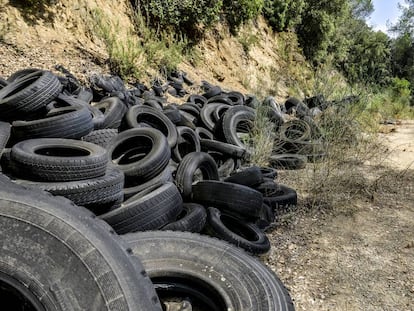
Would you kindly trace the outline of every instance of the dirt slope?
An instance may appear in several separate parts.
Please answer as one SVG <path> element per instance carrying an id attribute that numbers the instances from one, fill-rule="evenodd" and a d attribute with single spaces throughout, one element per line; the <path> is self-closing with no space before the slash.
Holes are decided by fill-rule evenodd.
<path id="1" fill-rule="evenodd" d="M 300 211 L 294 214 L 290 223 L 272 232 L 271 236 L 273 248 L 267 260 L 271 267 L 278 273 L 289 288 L 298 310 L 414 310 L 414 165 L 414 121 L 408 121 L 397 127 L 394 132 L 381 136 L 381 140 L 388 147 L 389 153 L 384 159 L 383 165 L 365 167 L 366 173 L 377 176 L 376 188 L 372 198 L 363 201 L 351 202 L 344 208 L 329 211 Z"/>
<path id="2" fill-rule="evenodd" d="M 91 71 L 108 72 L 107 62 L 108 58 L 105 44 L 94 36 L 90 29 L 94 21 L 91 12 L 98 7 L 114 24 L 121 23 L 118 36 L 125 37 L 133 27 L 130 16 L 129 1 L 125 0 L 115 2 L 102 0 L 61 0 L 35 10 L 28 9 L 17 0 L 0 0 L 0 53 L 2 57 L 0 64 L 0 76 L 7 76 L 16 70 L 30 66 L 51 69 L 57 64 L 61 64 L 85 82 Z M 223 25 L 219 25 L 207 33 L 205 38 L 196 48 L 200 56 L 195 65 L 187 62 L 182 63 L 179 67 L 188 73 L 189 77 L 198 82 L 205 80 L 220 85 L 224 88 L 238 90 L 244 93 L 251 92 L 276 96 L 280 101 L 300 90 L 291 88 L 293 81 L 308 79 L 311 75 L 309 68 L 300 53 L 294 35 L 285 34 L 283 39 L 272 32 L 263 19 L 259 20 L 242 28 L 237 37 L 231 36 Z M 149 82 L 149 78 L 142 82 Z"/>

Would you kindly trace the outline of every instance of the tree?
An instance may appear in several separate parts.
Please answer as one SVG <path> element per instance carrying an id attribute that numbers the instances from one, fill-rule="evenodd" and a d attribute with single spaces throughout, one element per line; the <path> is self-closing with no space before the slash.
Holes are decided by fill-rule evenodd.
<path id="1" fill-rule="evenodd" d="M 339 67 L 351 83 L 360 82 L 371 84 L 385 85 L 389 82 L 390 76 L 390 56 L 391 54 L 390 39 L 386 34 L 380 31 L 374 31 L 362 20 L 354 20 L 352 25 L 350 26 L 348 35 L 352 35 L 353 40 L 348 50 L 347 56 L 342 62 L 338 63 Z"/>
<path id="2" fill-rule="evenodd" d="M 405 4 L 404 6 L 400 4 L 399 5 L 400 9 L 402 13 L 399 20 L 396 24 L 392 26 L 390 30 L 400 35 L 405 35 L 405 34 L 409 35 L 413 40 L 414 36 L 414 0 L 405 0 Z"/>
<path id="3" fill-rule="evenodd" d="M 338 22 L 342 16 L 346 14 L 349 9 L 349 2 L 340 0 L 306 0 L 301 22 L 297 28 L 297 32 L 300 44 L 306 57 L 314 63 L 323 63 L 330 51 L 333 47 L 332 42 L 334 42 Z"/>
<path id="4" fill-rule="evenodd" d="M 277 31 L 284 31 L 293 29 L 301 20 L 302 15 L 305 4 L 305 0 L 265 0 L 264 4 L 263 13 L 272 28 Z"/>
<path id="5" fill-rule="evenodd" d="M 264 0 L 236 0 L 238 1 L 230 0 L 223 0 L 223 8 L 224 14 L 229 24 L 231 32 L 235 34 L 238 30 L 239 26 L 252 19 L 256 18 L 262 11 L 264 3 Z"/>
<path id="6" fill-rule="evenodd" d="M 414 20 L 414 0 L 405 0 L 405 6 L 400 6 L 402 14 L 398 22 L 389 29 L 398 35 L 392 42 L 392 68 L 393 74 L 399 78 L 408 80 L 411 86 L 412 95 L 414 95 Z M 411 99 L 414 100 L 414 96 Z"/>
<path id="7" fill-rule="evenodd" d="M 372 0 L 351 0 L 351 7 L 352 15 L 354 18 L 361 19 L 366 19 L 374 10 L 374 6 Z"/>

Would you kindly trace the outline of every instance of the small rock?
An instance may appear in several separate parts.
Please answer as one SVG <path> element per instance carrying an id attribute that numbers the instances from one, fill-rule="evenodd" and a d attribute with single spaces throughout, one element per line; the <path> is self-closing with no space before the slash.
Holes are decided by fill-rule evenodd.
<path id="1" fill-rule="evenodd" d="M 414 247 L 414 241 L 412 241 L 408 243 L 404 248 L 409 249 Z"/>

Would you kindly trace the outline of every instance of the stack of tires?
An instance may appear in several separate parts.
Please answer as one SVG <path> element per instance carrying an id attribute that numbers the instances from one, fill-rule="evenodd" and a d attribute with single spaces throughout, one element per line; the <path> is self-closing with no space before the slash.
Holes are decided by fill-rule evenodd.
<path id="1" fill-rule="evenodd" d="M 236 92 L 222 92 L 219 87 L 209 86 L 203 95 L 193 95 L 181 106 L 166 105 L 165 100 L 140 87 L 132 90 L 119 89 L 119 80 L 105 81 L 92 91 L 77 85 L 70 79 L 43 70 L 29 69 L 17 72 L 3 82 L 0 91 L 0 147 L 2 172 L 11 180 L 1 176 L 3 209 L 0 213 L 2 249 L 8 249 L 0 259 L 0 287 L 12 294 L 9 303 L 29 305 L 35 310 L 63 308 L 91 308 L 95 310 L 156 310 L 162 307 L 139 261 L 131 254 L 134 249 L 143 262 L 165 308 L 174 306 L 179 295 L 182 311 L 187 303 L 205 310 L 293 310 L 293 305 L 281 282 L 259 262 L 234 246 L 242 248 L 251 254 L 262 254 L 269 250 L 270 244 L 264 232 L 274 221 L 275 212 L 288 205 L 296 204 L 296 193 L 293 189 L 276 183 L 277 172 L 271 168 L 245 167 L 250 152 L 239 133 L 248 134 L 255 115 L 255 109 L 248 106 L 244 96 Z M 221 249 L 229 249 L 219 267 L 214 260 Z M 114 234 L 124 234 L 129 247 Z M 251 281 L 260 289 L 260 295 L 250 287 Z M 225 240 L 236 246 L 210 238 L 205 234 Z M 42 190 L 69 200 L 47 196 Z"/>

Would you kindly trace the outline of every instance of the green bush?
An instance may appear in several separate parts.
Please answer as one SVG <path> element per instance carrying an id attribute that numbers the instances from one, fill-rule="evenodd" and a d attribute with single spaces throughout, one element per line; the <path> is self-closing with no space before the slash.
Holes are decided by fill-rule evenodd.
<path id="1" fill-rule="evenodd" d="M 265 0 L 264 4 L 263 15 L 268 21 L 271 27 L 275 30 L 280 32 L 288 30 L 295 26 L 300 22 L 302 13 L 305 5 L 305 0 Z"/>
<path id="2" fill-rule="evenodd" d="M 143 0 L 134 2 L 134 6 L 142 15 L 150 26 L 165 30 L 170 30 L 182 32 L 190 36 L 193 36 L 201 32 L 202 29 L 210 26 L 218 20 L 222 7 L 222 0 L 213 0 L 209 1 L 205 0 Z"/>
<path id="3" fill-rule="evenodd" d="M 395 98 L 404 98 L 408 99 L 410 95 L 411 90 L 410 89 L 410 83 L 409 81 L 405 79 L 401 79 L 397 77 L 396 77 L 392 79 L 391 78 L 391 83 L 390 87 Z"/>
<path id="4" fill-rule="evenodd" d="M 403 78 L 401 79 L 397 77 L 391 79 L 390 88 L 392 99 L 394 103 L 399 103 L 401 109 L 398 109 L 398 114 L 405 115 L 403 116 L 412 118 L 414 115 L 414 107 L 409 107 L 413 105 L 413 92 L 411 84 L 409 81 Z"/>
<path id="5" fill-rule="evenodd" d="M 224 0 L 223 5 L 223 10 L 226 18 L 229 23 L 230 29 L 232 32 L 236 32 L 239 26 L 248 21 L 258 16 L 262 11 L 264 4 L 264 0 L 240 0 L 234 1 L 228 0 Z"/>
<path id="6" fill-rule="evenodd" d="M 314 63 L 323 63 L 332 50 L 333 51 L 338 50 L 336 37 L 339 35 L 339 25 L 343 18 L 349 18 L 349 7 L 347 1 L 337 0 L 306 0 L 302 15 L 301 21 L 296 28 L 299 42 L 307 59 Z"/>

